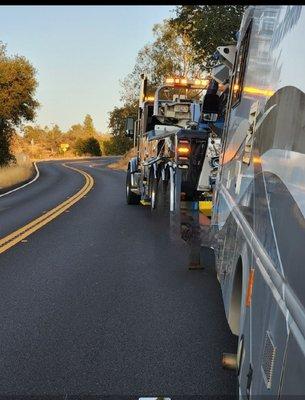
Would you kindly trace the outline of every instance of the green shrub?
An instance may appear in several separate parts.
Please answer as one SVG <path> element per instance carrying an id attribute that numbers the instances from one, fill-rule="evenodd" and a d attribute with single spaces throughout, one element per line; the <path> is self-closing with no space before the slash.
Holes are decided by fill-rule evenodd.
<path id="1" fill-rule="evenodd" d="M 94 156 L 100 156 L 102 155 L 100 146 L 99 142 L 96 138 L 92 137 L 87 138 L 89 139 L 85 139 L 85 148 L 86 152 Z"/>
<path id="2" fill-rule="evenodd" d="M 116 135 L 118 136 L 114 136 L 108 141 L 104 142 L 104 154 L 107 155 L 122 155 L 124 154 L 133 147 L 133 140 L 122 135 Z"/>
<path id="3" fill-rule="evenodd" d="M 100 145 L 97 139 L 93 137 L 91 137 L 84 139 L 78 138 L 75 143 L 75 153 L 78 155 L 83 155 L 100 156 L 102 155 Z"/>

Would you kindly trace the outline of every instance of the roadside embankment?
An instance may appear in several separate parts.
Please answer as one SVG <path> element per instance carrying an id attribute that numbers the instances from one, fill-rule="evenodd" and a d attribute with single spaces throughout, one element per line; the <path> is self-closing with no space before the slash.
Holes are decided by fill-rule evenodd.
<path id="1" fill-rule="evenodd" d="M 108 168 L 113 169 L 122 170 L 126 171 L 128 164 L 128 163 L 131 158 L 136 156 L 136 152 L 137 152 L 136 148 L 132 148 L 122 156 L 122 158 L 117 161 L 117 162 L 109 164 L 108 167 Z"/>
<path id="2" fill-rule="evenodd" d="M 28 157 L 22 156 L 16 158 L 16 163 L 12 163 L 11 165 L 0 168 L 0 192 L 6 189 L 13 187 L 18 184 L 23 183 L 33 177 L 35 173 L 35 169 L 33 164 Z"/>

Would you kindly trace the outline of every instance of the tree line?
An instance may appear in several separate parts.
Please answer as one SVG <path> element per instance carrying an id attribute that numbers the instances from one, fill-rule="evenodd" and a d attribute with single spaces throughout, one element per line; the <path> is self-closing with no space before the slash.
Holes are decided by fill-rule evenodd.
<path id="1" fill-rule="evenodd" d="M 46 126 L 42 127 L 38 125 L 35 126 L 27 125 L 22 128 L 23 138 L 18 141 L 23 143 L 24 151 L 33 158 L 41 158 L 54 157 L 65 154 L 81 156 L 82 155 L 88 155 L 99 156 L 102 154 L 103 142 L 102 135 L 98 133 L 94 126 L 92 117 L 87 113 L 82 124 L 77 124 L 73 125 L 65 132 L 60 129 L 56 124 L 51 127 Z"/>

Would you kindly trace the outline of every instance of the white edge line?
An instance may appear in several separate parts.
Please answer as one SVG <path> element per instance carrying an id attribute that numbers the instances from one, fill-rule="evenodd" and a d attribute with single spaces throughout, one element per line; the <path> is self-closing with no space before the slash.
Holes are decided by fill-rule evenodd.
<path id="1" fill-rule="evenodd" d="M 37 166 L 36 162 L 33 163 L 36 171 L 36 174 L 34 178 L 29 182 L 14 189 L 4 193 L 0 195 L 0 198 L 4 196 L 8 195 L 12 193 L 29 185 L 36 181 L 39 178 L 40 174 L 39 170 Z"/>

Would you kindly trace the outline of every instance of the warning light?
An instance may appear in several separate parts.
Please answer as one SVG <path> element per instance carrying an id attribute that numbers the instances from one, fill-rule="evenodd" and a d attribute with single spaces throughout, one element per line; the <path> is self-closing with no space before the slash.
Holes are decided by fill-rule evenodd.
<path id="1" fill-rule="evenodd" d="M 186 78 L 166 78 L 166 84 L 173 84 L 174 87 L 185 86 L 195 89 L 203 89 L 207 87 L 209 83 L 209 80 L 207 79 L 200 79 L 190 80 Z"/>
<path id="2" fill-rule="evenodd" d="M 177 151 L 179 159 L 188 159 L 188 157 L 191 151 L 190 143 L 186 140 L 182 141 L 179 141 L 177 148 Z"/>
<path id="3" fill-rule="evenodd" d="M 167 78 L 166 81 L 166 83 L 174 83 L 174 78 Z"/>
<path id="4" fill-rule="evenodd" d="M 178 149 L 178 153 L 182 155 L 184 155 L 189 154 L 190 150 L 189 147 L 181 146 L 179 146 Z"/>

